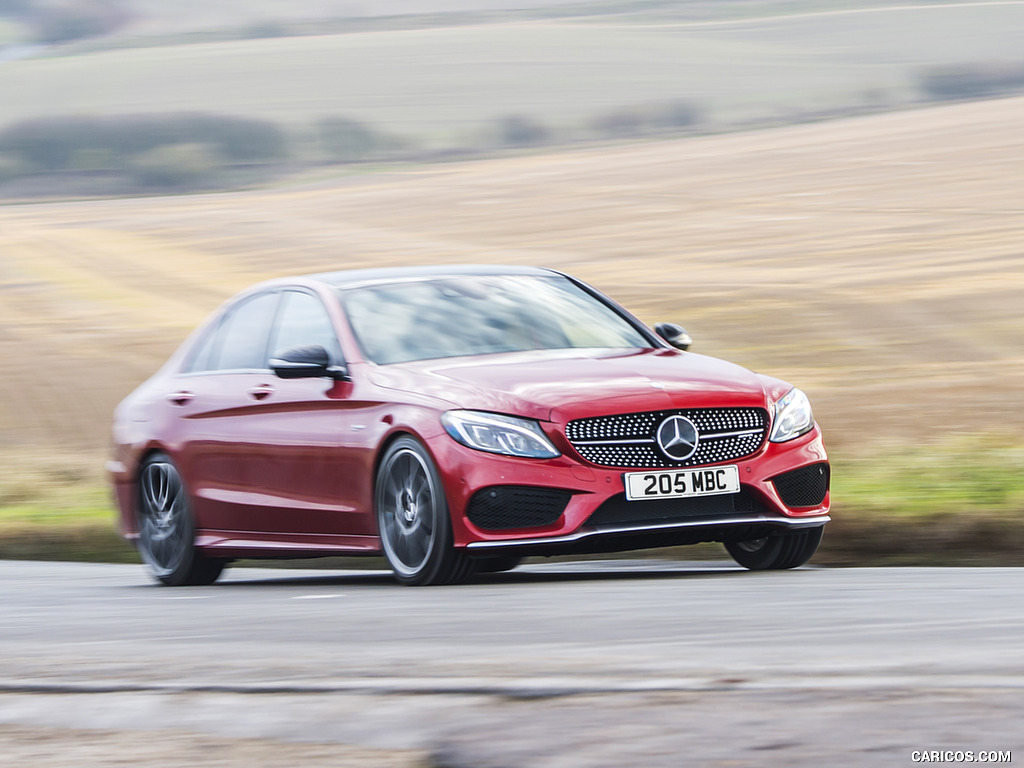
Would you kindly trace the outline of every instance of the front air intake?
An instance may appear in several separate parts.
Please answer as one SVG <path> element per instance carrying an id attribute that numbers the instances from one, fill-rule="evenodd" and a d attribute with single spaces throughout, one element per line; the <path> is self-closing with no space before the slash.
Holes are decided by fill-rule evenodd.
<path id="1" fill-rule="evenodd" d="M 774 477 L 771 481 L 784 504 L 790 508 L 816 507 L 822 504 L 829 489 L 830 479 L 830 467 L 825 462 L 806 466 Z"/>
<path id="2" fill-rule="evenodd" d="M 488 530 L 500 530 L 543 527 L 555 523 L 562 514 L 572 495 L 569 490 L 526 486 L 490 486 L 477 491 L 471 499 L 467 509 L 467 517 L 477 527 Z"/>

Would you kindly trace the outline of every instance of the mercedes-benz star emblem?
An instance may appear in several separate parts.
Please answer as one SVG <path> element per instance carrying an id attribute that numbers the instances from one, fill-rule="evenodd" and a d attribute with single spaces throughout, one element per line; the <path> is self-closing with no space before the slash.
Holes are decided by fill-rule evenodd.
<path id="1" fill-rule="evenodd" d="M 658 427 L 656 436 L 658 445 L 666 456 L 675 461 L 683 461 L 691 457 L 696 451 L 699 437 L 696 427 L 688 418 L 678 415 L 673 415 L 665 419 Z"/>

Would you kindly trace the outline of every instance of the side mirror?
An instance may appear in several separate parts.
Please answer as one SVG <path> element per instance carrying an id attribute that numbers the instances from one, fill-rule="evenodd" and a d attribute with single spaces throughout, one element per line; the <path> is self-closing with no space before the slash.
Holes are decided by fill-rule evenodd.
<path id="1" fill-rule="evenodd" d="M 686 330 L 680 326 L 674 323 L 660 323 L 655 326 L 655 332 L 670 345 L 684 351 L 688 349 L 692 343 L 692 339 Z"/>
<path id="2" fill-rule="evenodd" d="M 348 369 L 343 365 L 332 365 L 329 354 L 324 347 L 317 345 L 311 345 L 289 349 L 282 352 L 270 359 L 270 366 L 277 376 L 283 379 L 314 378 L 326 377 L 338 380 L 349 380 Z"/>

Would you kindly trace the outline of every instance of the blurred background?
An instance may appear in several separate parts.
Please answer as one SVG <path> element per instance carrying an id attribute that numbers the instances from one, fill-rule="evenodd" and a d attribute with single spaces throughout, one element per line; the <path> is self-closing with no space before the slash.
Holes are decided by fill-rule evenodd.
<path id="1" fill-rule="evenodd" d="M 134 558 L 117 539 L 103 470 L 112 409 L 221 301 L 257 280 L 304 271 L 422 263 L 531 263 L 569 271 L 610 294 L 649 323 L 674 320 L 690 330 L 697 350 L 787 379 L 810 393 L 834 460 L 834 519 L 815 563 L 1022 563 L 1024 548 L 1024 171 L 1024 2 L 585 0 L 410 0 L 274 2 L 270 0 L 0 0 L 0 557 Z"/>

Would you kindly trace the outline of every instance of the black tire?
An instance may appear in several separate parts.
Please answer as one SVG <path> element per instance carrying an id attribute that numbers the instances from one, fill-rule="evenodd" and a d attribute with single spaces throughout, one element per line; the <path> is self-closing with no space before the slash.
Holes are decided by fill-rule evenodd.
<path id="1" fill-rule="evenodd" d="M 149 570 L 160 583 L 167 586 L 196 586 L 213 584 L 223 571 L 227 560 L 206 557 L 195 547 L 195 522 L 189 506 L 187 490 L 179 472 L 169 458 L 163 454 L 153 454 L 143 463 L 139 473 L 138 518 L 139 535 L 138 548 L 141 558 Z"/>
<path id="2" fill-rule="evenodd" d="M 795 533 L 774 535 L 759 539 L 724 543 L 727 551 L 739 565 L 751 570 L 776 570 L 796 568 L 806 563 L 815 553 L 821 540 L 824 526 L 820 526 Z"/>
<path id="3" fill-rule="evenodd" d="M 477 573 L 500 573 L 510 571 L 517 567 L 523 561 L 524 557 L 515 555 L 502 555 L 493 557 L 481 558 L 477 558 L 475 561 Z"/>
<path id="4" fill-rule="evenodd" d="M 440 475 L 432 459 L 421 443 L 409 436 L 402 436 L 389 445 L 380 462 L 375 481 L 375 513 L 384 554 L 397 580 L 406 585 L 423 586 L 462 582 L 475 573 L 475 563 L 453 547 L 452 527 L 447 503 Z"/>

